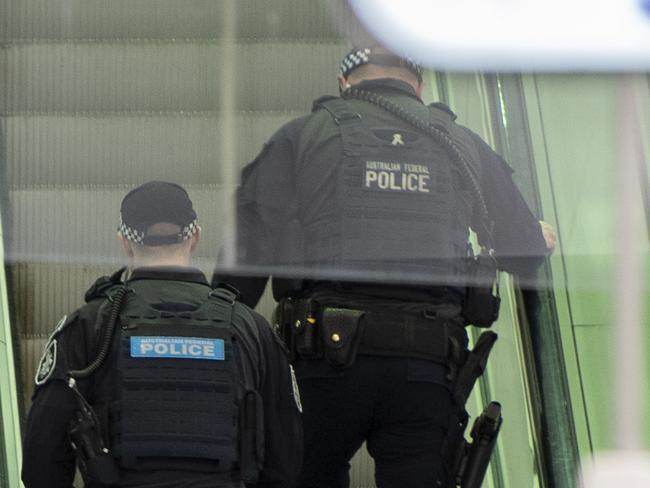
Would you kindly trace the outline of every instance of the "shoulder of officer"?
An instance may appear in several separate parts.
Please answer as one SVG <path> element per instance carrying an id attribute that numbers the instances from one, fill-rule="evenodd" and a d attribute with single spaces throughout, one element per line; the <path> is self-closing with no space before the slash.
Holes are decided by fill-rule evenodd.
<path id="1" fill-rule="evenodd" d="M 434 102 L 430 104 L 427 106 L 431 109 L 436 109 L 444 112 L 450 116 L 453 122 L 457 119 L 457 115 L 450 109 L 450 107 L 443 103 L 439 102 Z"/>
<path id="2" fill-rule="evenodd" d="M 41 386 L 48 382 L 51 378 L 56 377 L 63 378 L 63 372 L 60 366 L 61 361 L 59 357 L 61 353 L 58 343 L 59 335 L 71 324 L 76 322 L 79 317 L 79 309 L 69 316 L 65 315 L 60 319 L 50 334 L 44 347 L 43 352 L 39 361 L 34 379 L 36 386 Z"/>
<path id="3" fill-rule="evenodd" d="M 321 108 L 322 108 L 322 104 L 328 101 L 337 99 L 340 98 L 335 96 L 329 95 L 324 95 L 314 100 L 312 104 L 312 112 L 315 112 Z"/>
<path id="4" fill-rule="evenodd" d="M 121 268 L 113 274 L 107 276 L 103 276 L 97 279 L 85 293 L 84 298 L 86 303 L 94 299 L 98 298 L 105 297 L 108 290 L 113 287 L 123 283 L 121 277 L 125 270 L 125 268 Z"/>
<path id="5" fill-rule="evenodd" d="M 229 283 L 222 282 L 218 282 L 213 285 L 210 295 L 216 298 L 223 300 L 232 306 L 233 311 L 238 315 L 245 319 L 248 322 L 252 321 L 251 312 L 253 310 L 241 301 L 241 294 L 238 289 Z"/>

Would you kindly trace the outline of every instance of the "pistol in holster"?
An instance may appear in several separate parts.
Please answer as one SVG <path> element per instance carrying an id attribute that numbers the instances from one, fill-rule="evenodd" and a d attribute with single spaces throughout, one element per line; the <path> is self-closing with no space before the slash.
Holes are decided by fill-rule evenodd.
<path id="1" fill-rule="evenodd" d="M 472 350 L 463 355 L 461 364 L 456 368 L 452 382 L 452 393 L 458 414 L 450 425 L 446 442 L 443 451 L 449 474 L 454 486 L 459 486 L 463 488 L 479 488 L 485 474 L 494 445 L 502 422 L 500 404 L 494 401 L 488 405 L 482 415 L 477 418 L 470 434 L 473 439 L 471 444 L 465 440 L 464 433 L 467 426 L 469 417 L 464 407 L 476 382 L 485 370 L 488 358 L 494 344 L 498 338 L 497 334 L 491 331 L 486 331 L 481 334 Z"/>
<path id="2" fill-rule="evenodd" d="M 470 443 L 465 442 L 464 456 L 463 456 L 457 476 L 457 481 L 461 488 L 480 488 L 486 473 L 492 453 L 494 449 L 503 419 L 501 415 L 501 405 L 497 402 L 491 402 L 476 420 L 473 425 L 470 435 L 472 442 Z"/>
<path id="3" fill-rule="evenodd" d="M 93 486 L 103 486 L 108 487 L 117 485 L 120 475 L 114 459 L 105 445 L 101 435 L 99 423 L 96 416 L 88 404 L 80 404 L 80 408 L 75 412 L 74 417 L 70 423 L 69 434 L 71 445 L 76 456 L 79 469 L 86 484 L 93 483 Z"/>

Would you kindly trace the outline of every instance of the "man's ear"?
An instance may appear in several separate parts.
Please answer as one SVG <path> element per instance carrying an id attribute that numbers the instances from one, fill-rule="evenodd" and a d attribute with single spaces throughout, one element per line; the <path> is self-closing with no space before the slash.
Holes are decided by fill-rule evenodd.
<path id="1" fill-rule="evenodd" d="M 417 97 L 420 98 L 421 98 L 423 90 L 424 83 L 422 81 L 418 83 L 415 89 Z"/>
<path id="2" fill-rule="evenodd" d="M 190 252 L 193 253 L 201 239 L 202 234 L 202 230 L 201 226 L 197 225 L 197 231 L 192 235 L 190 247 Z"/>
<path id="3" fill-rule="evenodd" d="M 127 257 L 131 258 L 131 260 L 134 256 L 134 253 L 131 244 L 131 242 L 126 239 L 119 231 L 117 234 L 118 240 L 120 240 L 122 245 L 123 251 Z"/>
<path id="4" fill-rule="evenodd" d="M 352 86 L 348 83 L 347 77 L 346 79 L 343 75 L 339 74 L 337 78 L 339 85 L 339 93 L 341 94 L 346 90 Z"/>

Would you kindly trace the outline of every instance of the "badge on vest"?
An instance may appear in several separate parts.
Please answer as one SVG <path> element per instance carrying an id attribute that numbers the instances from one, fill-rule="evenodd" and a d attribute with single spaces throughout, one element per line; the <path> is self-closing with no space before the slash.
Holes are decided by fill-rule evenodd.
<path id="1" fill-rule="evenodd" d="M 188 359 L 211 360 L 225 360 L 224 339 L 219 339 L 192 337 L 154 336 L 132 336 L 130 339 L 130 346 L 131 357 L 138 358 L 165 358 Z"/>
<path id="2" fill-rule="evenodd" d="M 55 369 L 57 354 L 57 339 L 53 339 L 48 342 L 45 348 L 42 356 L 39 362 L 35 379 L 35 384 L 38 386 L 45 384 L 50 378 Z"/>
<path id="3" fill-rule="evenodd" d="M 365 161 L 363 184 L 363 189 L 368 190 L 429 194 L 431 189 L 431 179 L 429 167 L 421 164 L 377 161 Z"/>

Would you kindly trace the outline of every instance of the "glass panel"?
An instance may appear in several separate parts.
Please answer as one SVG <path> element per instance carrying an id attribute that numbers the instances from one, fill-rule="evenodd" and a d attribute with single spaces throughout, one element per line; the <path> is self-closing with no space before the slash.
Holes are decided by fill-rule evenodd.
<path id="1" fill-rule="evenodd" d="M 555 224 L 560 236 L 560 251 L 551 260 L 556 301 L 571 393 L 571 401 L 576 419 L 581 457 L 589 458 L 593 452 L 614 448 L 614 420 L 619 413 L 615 408 L 614 366 L 622 360 L 612 346 L 621 331 L 615 307 L 616 286 L 626 286 L 615 281 L 619 258 L 616 240 L 620 216 L 617 212 L 617 181 L 621 168 L 618 125 L 620 121 L 620 76 L 566 74 L 523 77 L 543 208 L 547 211 L 546 217 Z M 646 165 L 648 140 L 648 93 L 642 88 L 644 81 L 639 79 L 636 97 L 641 123 L 641 142 L 646 148 Z M 648 277 L 646 223 L 640 218 L 636 223 L 643 261 L 642 274 L 644 283 Z M 639 178 L 641 185 L 631 191 L 647 190 L 647 179 Z M 649 337 L 645 326 L 642 341 L 646 345 Z M 643 315 L 640 324 L 647 324 L 647 315 Z M 647 383 L 643 386 L 647 396 Z"/>
<path id="2" fill-rule="evenodd" d="M 18 341 L 20 404 L 28 409 L 37 365 L 48 336 L 61 317 L 82 305 L 84 292 L 98 276 L 112 272 L 127 261 L 115 237 L 121 200 L 130 189 L 150 179 L 180 182 L 190 193 L 204 232 L 193 263 L 210 278 L 214 269 L 237 286 L 248 278 L 264 278 L 241 290 L 253 303 L 265 288 L 256 310 L 270 320 L 277 298 L 306 295 L 324 285 L 343 286 L 400 307 L 454 304 L 453 318 L 460 320 L 468 283 L 476 284 L 471 254 L 493 246 L 503 267 L 519 275 L 516 281 L 501 274 L 501 314 L 494 328 L 501 336 L 487 376 L 470 401 L 473 418 L 491 398 L 502 399 L 507 416 L 488 484 L 493 487 L 543 486 L 548 481 L 535 402 L 559 384 L 581 456 L 612 446 L 612 340 L 616 331 L 612 278 L 616 268 L 616 117 L 618 77 L 590 74 L 501 76 L 425 71 L 424 102 L 446 101 L 463 124 L 498 151 L 515 170 L 514 184 L 532 213 L 525 230 L 506 237 L 484 217 L 483 200 L 501 210 L 525 208 L 498 200 L 508 192 L 491 191 L 479 196 L 474 187 L 485 160 L 504 173 L 509 171 L 482 143 L 452 123 L 453 114 L 426 110 L 410 93 L 399 100 L 423 122 L 403 119 L 400 111 L 381 100 L 356 100 L 346 111 L 322 99 L 317 121 L 300 127 L 301 133 L 288 143 L 278 131 L 295 132 L 317 97 L 339 95 L 338 64 L 351 45 L 367 38 L 343 1 L 239 0 L 113 0 L 0 0 L 0 176 L 8 291 Z M 530 268 L 544 251 L 536 219 L 551 221 L 560 235 L 558 249 L 538 277 Z M 540 306 L 553 323 L 525 323 L 527 300 L 518 290 L 534 287 L 543 292 Z M 650 154 L 650 79 L 639 80 L 645 153 Z M 352 486 L 372 486 L 373 464 L 366 452 L 353 461 Z M 552 357 L 540 346 L 553 348 L 558 366 L 535 377 L 541 357 Z M 265 285 L 268 275 L 274 276 L 275 291 Z M 647 191 L 648 174 L 640 178 Z"/>

